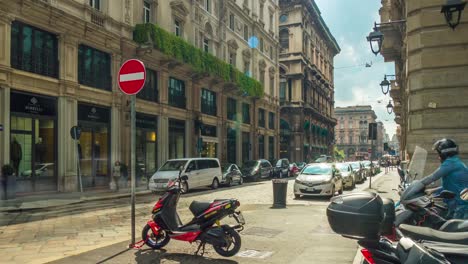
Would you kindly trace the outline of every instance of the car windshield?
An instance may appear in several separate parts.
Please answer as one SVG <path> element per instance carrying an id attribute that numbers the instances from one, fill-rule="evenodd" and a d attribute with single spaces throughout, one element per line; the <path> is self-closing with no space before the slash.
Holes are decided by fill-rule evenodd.
<path id="1" fill-rule="evenodd" d="M 351 163 L 351 167 L 354 169 L 359 169 L 360 167 L 359 163 Z"/>
<path id="2" fill-rule="evenodd" d="M 302 174 L 307 175 L 318 175 L 331 174 L 332 170 L 332 169 L 331 165 L 313 165 L 305 168 L 302 172 Z"/>
<path id="3" fill-rule="evenodd" d="M 187 160 L 171 160 L 173 161 L 168 161 L 158 170 L 161 171 L 178 171 L 180 167 L 181 166 L 185 166 L 185 165 L 187 162 Z"/>
<path id="4" fill-rule="evenodd" d="M 259 163 L 256 161 L 248 161 L 243 164 L 243 168 L 251 168 L 257 165 Z"/>
<path id="5" fill-rule="evenodd" d="M 364 164 L 364 166 L 368 167 L 372 164 L 371 163 L 370 161 L 366 161 L 362 163 Z"/>
<path id="6" fill-rule="evenodd" d="M 350 165 L 343 163 L 340 163 L 336 164 L 336 167 L 341 171 L 348 171 L 348 166 Z"/>
<path id="7" fill-rule="evenodd" d="M 222 164 L 221 166 L 223 174 L 225 171 L 226 173 L 229 168 L 231 164 Z"/>

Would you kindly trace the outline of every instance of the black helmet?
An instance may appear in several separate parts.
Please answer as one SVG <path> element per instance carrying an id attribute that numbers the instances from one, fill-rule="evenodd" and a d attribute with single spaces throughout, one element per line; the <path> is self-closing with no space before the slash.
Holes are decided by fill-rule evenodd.
<path id="1" fill-rule="evenodd" d="M 458 155 L 458 147 L 454 140 L 444 138 L 444 139 L 439 140 L 433 145 L 433 149 L 437 151 L 440 157 L 442 162 L 447 158 L 456 155 Z"/>

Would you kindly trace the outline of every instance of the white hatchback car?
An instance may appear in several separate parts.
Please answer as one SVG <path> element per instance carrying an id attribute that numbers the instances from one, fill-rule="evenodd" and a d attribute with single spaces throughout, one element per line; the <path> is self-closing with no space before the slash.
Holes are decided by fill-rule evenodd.
<path id="1" fill-rule="evenodd" d="M 340 171 L 336 169 L 334 164 L 328 163 L 313 163 L 305 166 L 298 176 L 295 181 L 294 188 L 294 194 L 297 199 L 302 195 L 305 196 L 334 196 L 337 190 L 339 194 L 342 194 L 344 189 L 343 180 Z"/>
<path id="2" fill-rule="evenodd" d="M 187 176 L 187 179 L 181 183 L 182 192 L 186 192 L 190 189 L 201 187 L 210 186 L 213 190 L 219 187 L 222 176 L 221 166 L 218 159 L 212 158 L 187 158 L 185 159 L 175 159 L 169 160 L 162 166 L 158 170 L 151 178 L 149 182 L 149 189 L 155 192 L 158 191 L 162 191 L 166 190 L 169 181 L 175 180 L 179 176 L 179 172 L 181 165 L 183 168 L 181 177 Z"/>

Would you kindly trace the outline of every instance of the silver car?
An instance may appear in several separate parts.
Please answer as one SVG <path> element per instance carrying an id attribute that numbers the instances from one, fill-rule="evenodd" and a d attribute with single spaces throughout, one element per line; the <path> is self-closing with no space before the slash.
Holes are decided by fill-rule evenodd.
<path id="1" fill-rule="evenodd" d="M 334 196 L 337 190 L 342 195 L 344 187 L 340 171 L 335 168 L 334 164 L 328 163 L 314 163 L 308 165 L 302 170 L 297 178 L 296 178 L 294 186 L 294 196 L 298 199 L 301 195 L 306 196 Z"/>
<path id="2" fill-rule="evenodd" d="M 345 188 L 354 189 L 355 187 L 356 181 L 355 174 L 353 169 L 349 163 L 338 163 L 337 162 L 336 167 L 341 173 L 341 175 L 343 179 L 343 183 Z"/>
<path id="3" fill-rule="evenodd" d="M 236 164 L 226 163 L 227 164 L 222 164 L 222 171 L 223 175 L 220 184 L 230 186 L 234 183 L 241 185 L 243 184 L 243 176 L 240 170 Z"/>

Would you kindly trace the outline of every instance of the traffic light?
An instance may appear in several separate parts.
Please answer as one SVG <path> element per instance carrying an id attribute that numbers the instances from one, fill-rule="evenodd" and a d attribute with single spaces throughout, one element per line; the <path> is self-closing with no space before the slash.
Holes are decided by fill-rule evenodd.
<path id="1" fill-rule="evenodd" d="M 368 138 L 370 140 L 376 140 L 377 138 L 377 123 L 369 123 Z"/>

